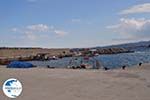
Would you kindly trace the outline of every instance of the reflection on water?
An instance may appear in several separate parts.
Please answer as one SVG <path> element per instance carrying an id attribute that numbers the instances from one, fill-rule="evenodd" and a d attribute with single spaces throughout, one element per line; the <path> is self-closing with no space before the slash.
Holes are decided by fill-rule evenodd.
<path id="1" fill-rule="evenodd" d="M 94 67 L 95 67 L 95 60 L 99 61 L 102 66 L 112 68 L 116 68 L 124 66 L 124 65 L 129 66 L 135 65 L 141 62 L 144 63 L 150 63 L 150 52 L 136 52 L 134 53 L 126 53 L 118 54 L 102 55 L 96 56 L 92 58 L 91 58 L 87 61 L 82 59 L 84 58 L 80 57 L 77 57 L 79 58 L 73 57 L 65 58 L 57 60 L 45 61 L 30 61 L 30 63 L 34 64 L 34 65 L 42 67 L 46 67 L 48 65 L 52 67 L 62 68 L 66 68 L 65 67 L 74 65 L 77 66 L 81 64 L 82 62 L 87 63 L 88 63 Z"/>

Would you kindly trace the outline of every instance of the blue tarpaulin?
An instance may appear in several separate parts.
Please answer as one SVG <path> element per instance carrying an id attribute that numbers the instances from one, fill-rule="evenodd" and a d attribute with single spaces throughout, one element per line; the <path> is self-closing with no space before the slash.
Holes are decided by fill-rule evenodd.
<path id="1" fill-rule="evenodd" d="M 15 61 L 11 62 L 11 63 L 7 65 L 7 68 L 30 68 L 34 67 L 33 64 L 26 62 L 16 61 Z"/>

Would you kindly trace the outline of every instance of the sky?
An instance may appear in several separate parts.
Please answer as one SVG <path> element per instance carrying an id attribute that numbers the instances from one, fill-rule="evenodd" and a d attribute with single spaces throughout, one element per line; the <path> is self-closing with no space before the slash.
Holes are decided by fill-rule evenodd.
<path id="1" fill-rule="evenodd" d="M 150 0 L 0 0 L 0 47 L 32 47 L 55 48 L 68 48 L 89 47 L 102 46 L 133 42 L 142 41 L 146 41 L 150 40 Z"/>

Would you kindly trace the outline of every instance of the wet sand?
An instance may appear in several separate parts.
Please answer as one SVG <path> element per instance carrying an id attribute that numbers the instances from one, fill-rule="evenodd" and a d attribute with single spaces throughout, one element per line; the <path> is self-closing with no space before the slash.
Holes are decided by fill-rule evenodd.
<path id="1" fill-rule="evenodd" d="M 141 66 L 137 66 L 130 68 L 128 68 L 125 70 L 118 69 L 106 71 L 102 70 L 84 70 L 62 69 L 49 69 L 43 68 L 21 69 L 8 69 L 3 66 L 0 67 L 0 88 L 2 88 L 2 85 L 5 80 L 9 78 L 16 78 L 20 80 L 22 82 L 23 86 L 23 91 L 21 95 L 17 98 L 14 100 L 150 100 L 150 64 L 145 64 Z M 0 90 L 0 100 L 10 100 L 10 99 L 6 97 L 3 93 L 1 89 Z"/>

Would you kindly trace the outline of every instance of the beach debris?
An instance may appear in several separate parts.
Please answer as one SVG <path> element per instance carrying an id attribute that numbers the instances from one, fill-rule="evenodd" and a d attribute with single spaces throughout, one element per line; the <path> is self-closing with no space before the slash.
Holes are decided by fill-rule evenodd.
<path id="1" fill-rule="evenodd" d="M 76 69 L 81 69 L 81 67 L 80 66 L 76 66 Z"/>
<path id="2" fill-rule="evenodd" d="M 84 64 L 79 65 L 75 66 L 76 65 L 71 66 L 67 66 L 67 68 L 74 69 L 87 69 L 88 67 L 88 65 Z"/>
<path id="3" fill-rule="evenodd" d="M 76 69 L 76 67 L 74 66 L 72 66 L 72 69 Z"/>
<path id="4" fill-rule="evenodd" d="M 84 64 L 82 64 L 80 65 L 81 69 L 86 69 L 86 65 Z"/>
<path id="5" fill-rule="evenodd" d="M 107 67 L 104 67 L 104 71 L 105 69 L 106 71 L 111 69 Z"/>
<path id="6" fill-rule="evenodd" d="M 140 62 L 139 65 L 140 66 L 143 64 Z"/>
<path id="7" fill-rule="evenodd" d="M 56 67 L 52 67 L 49 65 L 47 65 L 47 68 L 54 69 Z"/>
<path id="8" fill-rule="evenodd" d="M 124 66 L 126 65 L 122 66 L 122 69 L 125 70 L 126 66 Z"/>

